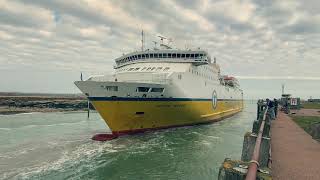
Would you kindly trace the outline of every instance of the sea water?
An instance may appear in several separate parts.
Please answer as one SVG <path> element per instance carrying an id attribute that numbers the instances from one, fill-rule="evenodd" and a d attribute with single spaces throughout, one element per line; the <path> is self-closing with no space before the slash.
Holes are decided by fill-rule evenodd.
<path id="1" fill-rule="evenodd" d="M 256 102 L 246 102 L 244 110 L 236 115 L 219 122 L 211 124 L 169 129 L 122 137 L 106 142 L 99 142 L 89 139 L 95 134 L 110 131 L 98 113 L 91 113 L 89 120 L 86 113 L 34 113 L 11 115 L 0 115 L 0 179 L 119 179 L 202 179 L 217 179 L 219 168 L 225 158 L 240 159 L 244 133 L 251 130 L 252 123 L 256 116 Z"/>

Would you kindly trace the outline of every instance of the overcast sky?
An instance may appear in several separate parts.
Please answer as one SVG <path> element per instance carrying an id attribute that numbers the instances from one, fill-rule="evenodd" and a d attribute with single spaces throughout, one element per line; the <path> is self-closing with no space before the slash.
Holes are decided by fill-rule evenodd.
<path id="1" fill-rule="evenodd" d="M 193 1 L 189 0 L 170 0 L 166 1 L 152 0 L 10 0 L 0 0 L 0 91 L 76 92 L 72 81 L 79 79 L 80 71 L 84 72 L 85 76 L 92 74 L 106 74 L 111 73 L 115 58 L 139 48 L 141 28 L 145 31 L 147 47 L 153 47 L 152 41 L 157 40 L 157 34 L 172 38 L 176 47 L 182 48 L 189 47 L 201 47 L 217 58 L 223 73 L 231 74 L 243 79 L 302 79 L 315 80 L 319 84 L 320 76 L 320 0 L 302 0 L 206 0 Z"/>

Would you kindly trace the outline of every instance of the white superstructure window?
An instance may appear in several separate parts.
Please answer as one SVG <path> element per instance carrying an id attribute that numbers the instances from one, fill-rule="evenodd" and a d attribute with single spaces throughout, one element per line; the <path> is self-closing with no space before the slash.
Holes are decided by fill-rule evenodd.
<path id="1" fill-rule="evenodd" d="M 148 92 L 150 88 L 151 87 L 137 87 L 136 91 L 139 92 Z"/>
<path id="2" fill-rule="evenodd" d="M 151 92 L 158 92 L 162 93 L 164 90 L 164 88 L 153 88 L 152 87 Z"/>

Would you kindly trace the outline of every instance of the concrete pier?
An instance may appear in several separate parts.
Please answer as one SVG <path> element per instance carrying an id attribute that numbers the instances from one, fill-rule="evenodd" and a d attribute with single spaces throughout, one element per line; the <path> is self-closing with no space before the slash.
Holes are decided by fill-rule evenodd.
<path id="1" fill-rule="evenodd" d="M 241 160 L 247 162 L 249 162 L 251 159 L 255 146 L 257 135 L 253 133 L 249 133 L 249 132 L 245 134 L 244 139 L 242 153 Z M 267 167 L 269 162 L 269 156 L 270 142 L 270 138 L 268 137 L 262 137 L 259 159 L 259 165 L 262 167 Z"/>
<path id="2" fill-rule="evenodd" d="M 218 180 L 243 180 L 249 177 L 251 177 L 248 179 L 268 180 L 272 179 L 271 175 L 270 162 L 270 128 L 271 120 L 269 115 L 267 115 L 269 111 L 264 102 L 258 100 L 257 107 L 257 119 L 253 122 L 252 132 L 247 132 L 244 136 L 243 146 L 241 160 L 233 160 L 226 158 L 219 170 Z"/>
<path id="3" fill-rule="evenodd" d="M 271 130 L 271 138 L 272 160 L 272 173 L 273 179 L 278 180 L 311 180 L 320 179 L 320 143 L 315 140 L 306 132 L 301 128 L 293 121 L 291 120 L 289 116 L 281 112 L 280 111 L 277 120 L 272 121 Z"/>

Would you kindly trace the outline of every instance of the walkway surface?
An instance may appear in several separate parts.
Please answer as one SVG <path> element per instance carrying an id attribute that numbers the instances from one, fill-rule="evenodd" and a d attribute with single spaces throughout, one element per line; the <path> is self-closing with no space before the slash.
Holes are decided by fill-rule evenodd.
<path id="1" fill-rule="evenodd" d="M 312 139 L 312 137 L 301 128 L 284 113 L 280 112 L 276 120 L 272 121 L 271 130 L 272 161 L 272 171 L 273 179 L 278 180 L 311 180 L 320 179 L 320 143 Z"/>

